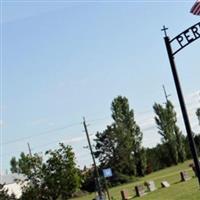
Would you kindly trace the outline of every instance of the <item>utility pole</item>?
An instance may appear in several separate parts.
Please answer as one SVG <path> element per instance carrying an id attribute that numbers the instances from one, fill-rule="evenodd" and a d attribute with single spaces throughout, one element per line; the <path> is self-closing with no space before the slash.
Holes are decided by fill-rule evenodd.
<path id="1" fill-rule="evenodd" d="M 94 155 L 91 144 L 89 136 L 87 127 L 86 122 L 84 117 L 83 120 L 83 124 L 85 131 L 89 147 L 93 162 L 94 166 L 96 181 L 94 182 L 96 182 L 99 198 L 101 200 L 103 200 L 102 190 L 101 189 L 100 178 L 98 170 L 94 156 Z"/>
<path id="2" fill-rule="evenodd" d="M 167 102 L 168 101 L 168 97 L 172 95 L 168 94 L 167 94 L 166 90 L 164 85 L 163 84 L 163 89 L 166 101 Z"/>
<path id="3" fill-rule="evenodd" d="M 30 145 L 31 144 L 27 143 L 29 152 L 30 157 L 32 157 L 32 153 L 31 150 Z"/>

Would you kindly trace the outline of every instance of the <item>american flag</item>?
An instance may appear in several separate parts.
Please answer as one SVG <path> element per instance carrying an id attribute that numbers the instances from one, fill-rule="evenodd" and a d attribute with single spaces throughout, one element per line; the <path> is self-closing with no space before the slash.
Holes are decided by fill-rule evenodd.
<path id="1" fill-rule="evenodd" d="M 190 12 L 195 15 L 200 15 L 200 0 L 197 0 L 191 9 Z"/>

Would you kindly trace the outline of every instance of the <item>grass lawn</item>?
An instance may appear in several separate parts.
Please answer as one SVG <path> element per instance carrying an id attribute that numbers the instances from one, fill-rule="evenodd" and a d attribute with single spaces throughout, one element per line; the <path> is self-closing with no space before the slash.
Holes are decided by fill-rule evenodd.
<path id="1" fill-rule="evenodd" d="M 145 200 L 200 200 L 200 188 L 198 184 L 198 179 L 194 177 L 194 174 L 191 168 L 188 167 L 189 163 L 192 161 L 188 161 L 186 162 L 177 166 L 174 166 L 148 175 L 136 182 L 122 185 L 109 189 L 110 195 L 110 196 L 115 197 L 113 198 L 117 200 L 121 200 L 121 198 L 120 191 L 123 189 L 127 189 L 129 193 L 130 196 L 133 196 L 132 200 L 140 200 L 138 199 Z M 142 184 L 146 181 L 150 181 L 150 179 L 154 181 L 157 188 L 157 190 L 153 192 L 147 192 L 146 196 L 140 197 L 136 197 L 135 195 L 134 186 L 138 184 Z M 180 182 L 180 171 L 187 171 L 190 177 L 192 177 L 193 178 L 186 182 Z M 95 197 L 94 193 L 82 197 L 74 199 L 75 200 L 91 200 Z M 160 182 L 165 180 L 169 182 L 171 186 L 168 188 L 161 188 Z"/>

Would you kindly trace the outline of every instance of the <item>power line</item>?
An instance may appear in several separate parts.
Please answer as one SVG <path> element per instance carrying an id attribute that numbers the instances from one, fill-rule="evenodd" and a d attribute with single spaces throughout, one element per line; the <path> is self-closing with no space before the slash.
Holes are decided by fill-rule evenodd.
<path id="1" fill-rule="evenodd" d="M 3 143 L 3 145 L 4 145 L 17 142 L 19 141 L 28 139 L 36 137 L 43 135 L 48 134 L 61 130 L 67 129 L 74 126 L 81 125 L 81 123 L 73 123 L 75 124 L 70 124 L 70 125 L 54 129 L 49 130 L 42 132 L 32 135 L 24 137 L 18 138 L 14 140 L 11 140 L 7 142 Z"/>
<path id="2" fill-rule="evenodd" d="M 66 126 L 54 129 L 49 130 L 35 134 L 30 135 L 25 137 L 22 137 L 12 140 L 9 141 L 7 142 L 1 144 L 4 145 L 14 143 L 19 141 L 28 139 L 41 136 L 42 135 L 48 134 L 61 130 L 67 129 L 74 126 L 81 125 L 82 123 L 80 122 L 78 123 L 73 123 Z M 112 120 L 112 118 L 107 116 L 103 117 L 90 120 L 88 120 L 89 123 L 93 122 L 100 121 L 108 119 Z M 153 110 L 149 109 L 148 110 L 137 112 L 135 112 L 136 115 L 140 114 L 153 113 Z M 189 105 L 193 104 L 193 102 L 192 102 L 188 103 L 186 104 Z M 148 117 L 146 118 L 144 119 L 151 119 Z M 195 96 L 198 95 L 197 93 Z M 177 106 L 176 103 L 175 106 Z M 168 94 L 167 97 L 169 96 Z"/>
<path id="3" fill-rule="evenodd" d="M 13 140 L 7 141 L 9 142 L 7 142 L 1 144 L 4 145 L 18 142 L 24 140 L 32 138 L 41 136 L 42 135 L 50 134 L 57 131 L 66 129 L 76 126 L 83 124 L 80 122 L 81 123 L 76 123 L 70 124 L 66 126 L 54 129 L 49 130 L 35 134 L 30 135 L 28 136 L 17 138 Z M 88 121 L 90 122 L 94 122 L 103 120 L 108 119 L 110 118 L 107 117 L 103 117 L 105 118 L 99 118 L 91 120 Z"/>
<path id="4" fill-rule="evenodd" d="M 2 143 L 2 145 L 5 145 L 19 142 L 25 140 L 44 135 L 53 133 L 57 131 L 66 129 L 76 126 L 81 125 L 81 121 L 80 123 L 76 123 L 70 124 L 66 126 L 54 129 L 49 130 L 35 134 L 33 136 L 33 134 L 29 136 L 18 138 L 17 139 L 8 141 L 9 142 Z M 94 122 L 101 121 L 107 119 L 111 119 L 107 117 L 101 117 L 103 118 L 99 118 L 87 121 L 90 123 L 90 122 Z M 151 110 L 147 111 L 141 112 L 138 113 L 144 113 L 142 114 L 149 113 L 153 113 L 153 111 L 149 111 Z M 146 116 L 145 120 L 151 119 L 153 118 L 147 117 Z M 194 103 L 190 103 L 188 105 L 192 104 Z M 139 119 L 138 121 L 140 121 Z M 146 131 L 146 128 L 145 129 Z"/>
<path id="5" fill-rule="evenodd" d="M 41 148 L 39 147 L 46 147 L 52 144 L 54 144 L 59 145 L 55 143 L 57 143 L 64 142 L 62 143 L 71 142 L 69 141 L 65 141 L 57 140 L 55 141 L 54 141 L 47 143 L 39 145 L 33 146 L 31 149 L 35 151 L 37 149 L 38 149 L 37 152 L 41 152 L 40 151 Z M 143 129 L 142 127 L 141 129 L 143 132 L 145 137 L 148 134 L 149 135 L 152 133 L 150 132 L 157 128 L 157 127 L 153 125 L 151 126 L 150 126 L 146 128 Z M 19 150 L 10 152 L 5 154 L 1 154 L 1 156 L 8 157 L 6 156 L 11 156 L 14 152 L 15 154 L 18 153 L 24 152 L 24 148 L 23 150 Z M 74 140 L 73 139 L 75 140 L 81 138 L 79 137 L 75 137 L 70 140 Z M 147 144 L 149 145 L 154 143 L 153 141 L 149 143 Z M 91 136 L 95 134 L 89 134 Z M 47 150 L 41 150 L 43 152 Z M 145 141 L 143 137 L 143 142 Z M 84 141 L 84 136 L 83 139 Z"/>

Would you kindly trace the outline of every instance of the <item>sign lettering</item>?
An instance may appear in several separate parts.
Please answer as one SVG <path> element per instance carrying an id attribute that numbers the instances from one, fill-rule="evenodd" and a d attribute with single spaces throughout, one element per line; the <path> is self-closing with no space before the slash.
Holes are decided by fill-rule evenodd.
<path id="1" fill-rule="evenodd" d="M 170 41 L 170 43 L 173 43 L 174 49 L 173 55 L 174 55 L 179 51 L 188 45 L 192 42 L 199 38 L 200 38 L 200 22 L 199 22 L 181 33 Z"/>

